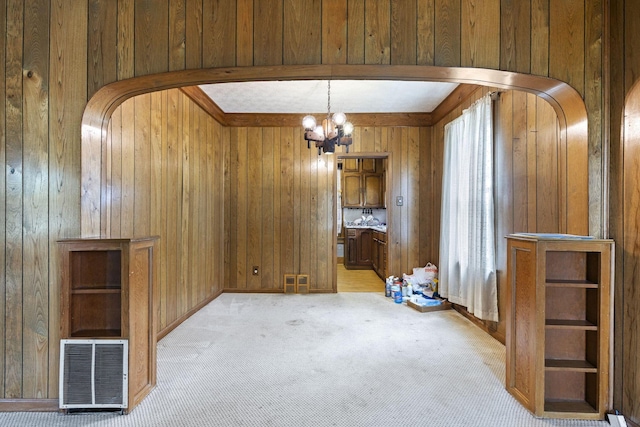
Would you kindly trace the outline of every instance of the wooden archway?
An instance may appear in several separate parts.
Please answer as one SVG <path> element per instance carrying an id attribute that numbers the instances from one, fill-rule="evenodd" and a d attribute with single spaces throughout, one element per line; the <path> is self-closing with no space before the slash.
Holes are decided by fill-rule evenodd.
<path id="1" fill-rule="evenodd" d="M 201 69 L 180 71 L 127 79 L 104 86 L 88 102 L 82 120 L 81 234 L 85 237 L 99 236 L 100 222 L 101 148 L 106 140 L 109 121 L 114 110 L 127 99 L 148 92 L 211 83 L 270 80 L 346 79 L 432 81 L 473 84 L 534 93 L 549 102 L 556 112 L 559 120 L 561 141 L 566 146 L 567 172 L 562 186 L 566 191 L 566 206 L 561 207 L 569 214 L 576 212 L 570 224 L 561 224 L 561 230 L 571 233 L 584 234 L 589 233 L 588 144 L 587 112 L 581 96 L 568 84 L 549 78 L 488 69 L 393 65 L 310 65 L 306 66 L 269 66 Z"/>

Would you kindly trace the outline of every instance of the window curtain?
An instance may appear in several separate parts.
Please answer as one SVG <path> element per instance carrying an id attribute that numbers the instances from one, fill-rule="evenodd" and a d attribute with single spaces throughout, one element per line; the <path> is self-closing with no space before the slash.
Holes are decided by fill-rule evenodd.
<path id="1" fill-rule="evenodd" d="M 452 302 L 466 307 L 468 311 L 480 319 L 498 321 L 494 220 L 493 185 L 493 124 L 491 99 L 488 94 L 463 112 L 462 116 L 445 125 L 445 137 L 442 192 L 439 281 L 439 293 Z"/>

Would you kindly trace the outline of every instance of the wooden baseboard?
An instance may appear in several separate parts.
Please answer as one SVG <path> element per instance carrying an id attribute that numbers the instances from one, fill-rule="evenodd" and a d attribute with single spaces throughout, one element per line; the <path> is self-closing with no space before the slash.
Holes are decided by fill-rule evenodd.
<path id="1" fill-rule="evenodd" d="M 157 333 L 157 341 L 159 341 L 163 338 L 183 322 L 223 293 L 223 290 L 220 290 L 211 295 L 210 297 L 204 300 L 182 316 L 177 319 L 168 325 L 163 329 Z"/>
<path id="2" fill-rule="evenodd" d="M 224 288 L 223 292 L 226 293 L 284 293 L 284 289 L 249 289 L 229 288 Z"/>
<path id="3" fill-rule="evenodd" d="M 502 334 L 497 331 L 493 328 L 487 325 L 487 323 L 492 324 L 496 322 L 486 322 L 476 317 L 467 311 L 465 307 L 452 303 L 452 308 L 465 317 L 481 329 L 487 333 L 495 339 L 503 344 L 506 342 L 506 337 Z"/>
<path id="4" fill-rule="evenodd" d="M 0 412 L 55 412 L 59 410 L 59 399 L 0 399 Z"/>

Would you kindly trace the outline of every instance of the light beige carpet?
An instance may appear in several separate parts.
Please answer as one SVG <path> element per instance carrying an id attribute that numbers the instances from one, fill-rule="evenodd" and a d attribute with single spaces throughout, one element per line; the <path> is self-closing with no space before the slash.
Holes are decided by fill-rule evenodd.
<path id="1" fill-rule="evenodd" d="M 252 294 L 223 294 L 163 339 L 158 346 L 158 387 L 129 415 L 112 414 L 1 413 L 1 426 L 319 426 L 469 426 L 473 427 L 608 426 L 606 422 L 536 419 L 504 390 L 505 347 L 452 310 L 429 313 L 420 313 L 403 305 L 397 305 L 380 293 L 341 293 L 316 295 Z"/>

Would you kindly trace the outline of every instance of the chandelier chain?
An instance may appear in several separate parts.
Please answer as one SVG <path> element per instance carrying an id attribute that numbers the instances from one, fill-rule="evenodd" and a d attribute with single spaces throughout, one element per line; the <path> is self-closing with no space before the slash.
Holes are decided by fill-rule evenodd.
<path id="1" fill-rule="evenodd" d="M 328 95 L 327 118 L 330 119 L 331 100 L 330 99 L 330 80 L 328 80 Z"/>

